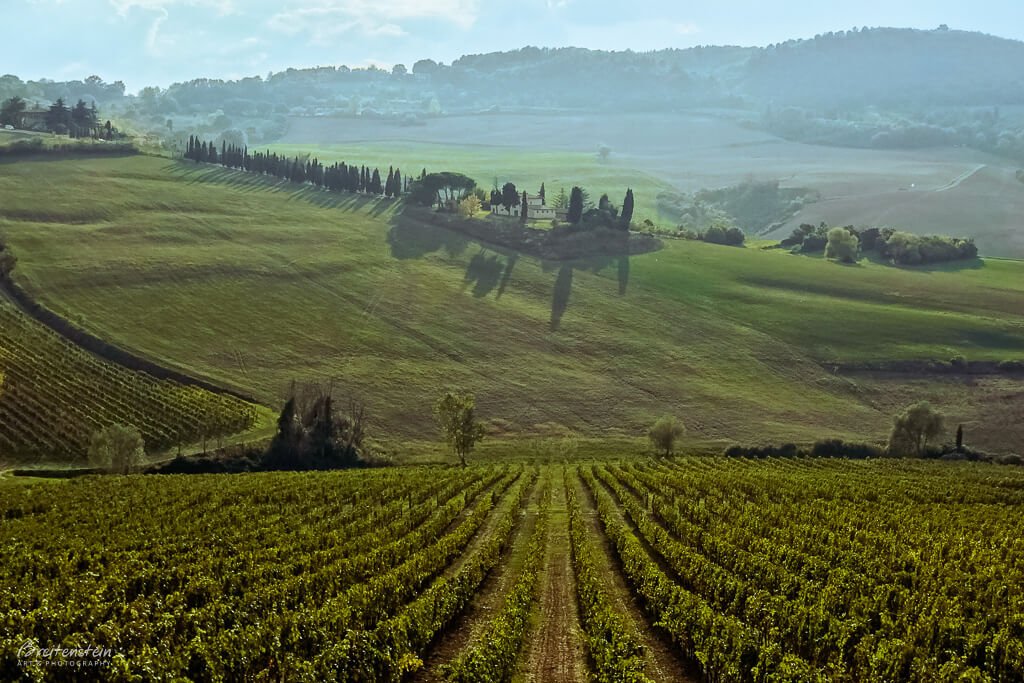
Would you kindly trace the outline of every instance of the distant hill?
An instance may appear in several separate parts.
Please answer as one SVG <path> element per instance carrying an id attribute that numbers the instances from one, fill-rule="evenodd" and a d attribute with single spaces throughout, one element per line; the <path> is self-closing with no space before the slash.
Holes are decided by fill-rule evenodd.
<path id="1" fill-rule="evenodd" d="M 934 30 L 879 28 L 836 32 L 760 48 L 717 46 L 645 52 L 526 47 L 515 51 L 463 56 L 449 65 L 426 59 L 388 71 L 375 68 L 315 67 L 227 81 L 204 78 L 125 96 L 121 82 L 109 85 L 94 77 L 81 81 L 24 83 L 12 75 L 0 77 L 0 100 L 16 95 L 42 105 L 57 97 L 90 99 L 144 131 L 162 137 L 172 148 L 193 133 L 208 136 L 229 132 L 232 143 L 266 143 L 286 135 L 289 116 L 391 119 L 411 126 L 445 114 L 504 112 L 671 112 L 695 108 L 731 109 L 762 117 L 759 125 L 780 136 L 809 142 L 858 147 L 907 147 L 965 145 L 1024 161 L 1024 119 L 1012 109 L 1024 104 L 1024 42 L 940 27 Z"/>
<path id="2" fill-rule="evenodd" d="M 929 31 L 906 29 L 879 28 L 861 31 L 827 33 L 810 40 L 790 41 L 755 51 L 744 66 L 742 77 L 735 90 L 747 97 L 794 105 L 841 107 L 858 106 L 952 105 L 985 106 L 1024 103 L 1024 43 L 979 33 L 941 29 Z"/>

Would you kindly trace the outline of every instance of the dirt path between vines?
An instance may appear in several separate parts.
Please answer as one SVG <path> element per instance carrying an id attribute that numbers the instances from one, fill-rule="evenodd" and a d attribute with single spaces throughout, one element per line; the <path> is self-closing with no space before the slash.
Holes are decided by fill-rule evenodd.
<path id="1" fill-rule="evenodd" d="M 571 562 L 566 493 L 563 483 L 562 468 L 548 470 L 552 479 L 552 492 L 544 566 L 539 577 L 540 599 L 526 637 L 526 647 L 513 680 L 517 683 L 529 682 L 544 683 L 583 683 L 588 680 L 588 667 L 582 629 L 578 617 L 575 576 Z"/>
<path id="2" fill-rule="evenodd" d="M 627 583 L 616 553 L 604 531 L 596 506 L 593 494 L 579 475 L 575 472 L 570 479 L 576 490 L 582 514 L 594 552 L 595 565 L 603 577 L 602 584 L 615 610 L 626 618 L 627 623 L 644 647 L 646 676 L 658 683 L 696 683 L 700 680 L 699 673 L 695 666 L 687 661 L 665 634 L 656 630 L 648 621 L 635 595 Z"/>
<path id="3" fill-rule="evenodd" d="M 425 659 L 424 666 L 408 679 L 412 683 L 434 683 L 442 681 L 441 668 L 444 664 L 454 661 L 478 633 L 482 631 L 498 613 L 504 604 L 506 594 L 518 577 L 524 563 L 530 540 L 539 513 L 541 482 L 539 478 L 527 496 L 520 515 L 510 533 L 511 539 L 498 563 L 487 576 L 462 614 L 451 624 L 442 637 L 431 649 Z M 476 538 L 487 539 L 490 534 L 483 527 L 477 534 Z M 473 548 L 468 548 L 463 557 L 469 556 Z M 501 518 L 492 511 L 495 519 Z"/>

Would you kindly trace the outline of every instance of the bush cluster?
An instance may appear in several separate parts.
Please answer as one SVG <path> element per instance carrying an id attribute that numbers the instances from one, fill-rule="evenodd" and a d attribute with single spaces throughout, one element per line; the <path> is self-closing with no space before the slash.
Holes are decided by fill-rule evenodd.
<path id="1" fill-rule="evenodd" d="M 794 230 L 790 236 L 780 241 L 780 246 L 791 249 L 795 253 L 815 253 L 825 250 L 827 256 L 850 262 L 855 260 L 857 250 L 861 253 L 873 251 L 890 262 L 901 265 L 920 265 L 976 258 L 978 251 L 973 239 L 941 236 L 919 236 L 889 228 L 868 228 L 858 229 L 851 225 L 830 229 L 823 221 L 820 225 L 802 224 Z"/>

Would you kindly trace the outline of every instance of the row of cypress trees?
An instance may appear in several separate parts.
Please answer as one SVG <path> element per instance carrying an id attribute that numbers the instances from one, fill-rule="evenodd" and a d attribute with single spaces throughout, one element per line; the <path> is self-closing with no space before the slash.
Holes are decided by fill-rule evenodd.
<path id="1" fill-rule="evenodd" d="M 344 161 L 326 167 L 315 158 L 306 160 L 295 157 L 290 159 L 269 151 L 250 153 L 247 146 L 239 147 L 223 141 L 219 150 L 215 143 L 204 141 L 196 136 L 190 136 L 184 157 L 198 162 L 218 163 L 225 167 L 284 179 L 298 183 L 306 183 L 335 192 L 360 192 L 391 197 L 398 197 L 409 189 L 410 180 L 402 175 L 400 170 L 390 166 L 387 177 L 383 182 L 379 169 L 366 166 L 347 165 Z"/>

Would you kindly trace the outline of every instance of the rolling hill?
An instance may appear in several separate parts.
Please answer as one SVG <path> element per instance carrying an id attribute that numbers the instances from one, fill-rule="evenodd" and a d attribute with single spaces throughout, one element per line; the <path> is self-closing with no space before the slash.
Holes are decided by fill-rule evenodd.
<path id="1" fill-rule="evenodd" d="M 1020 444 L 1023 389 L 1012 377 L 844 374 L 837 366 L 910 359 L 1018 360 L 1024 357 L 1024 263 L 990 259 L 956 267 L 904 270 L 863 261 L 854 268 L 755 247 L 734 248 L 670 240 L 661 252 L 600 262 L 544 263 L 468 240 L 390 202 L 316 191 L 207 165 L 138 156 L 113 159 L 24 160 L 4 166 L 0 179 L 0 230 L 20 259 L 14 278 L 45 305 L 91 332 L 152 359 L 254 394 L 267 405 L 276 405 L 291 380 L 335 378 L 342 389 L 364 397 L 379 433 L 399 438 L 431 437 L 431 404 L 448 387 L 474 391 L 494 434 L 540 433 L 567 427 L 592 436 L 636 435 L 665 412 L 682 416 L 694 439 L 717 441 L 813 440 L 822 436 L 883 439 L 893 412 L 924 397 L 940 405 L 954 422 L 964 422 L 970 443 L 999 450 Z"/>

